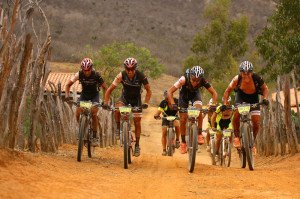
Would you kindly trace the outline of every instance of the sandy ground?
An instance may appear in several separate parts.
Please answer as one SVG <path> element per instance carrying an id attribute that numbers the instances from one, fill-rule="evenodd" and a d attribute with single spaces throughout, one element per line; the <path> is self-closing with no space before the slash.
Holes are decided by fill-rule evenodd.
<path id="1" fill-rule="evenodd" d="M 194 173 L 190 174 L 187 169 L 187 154 L 181 155 L 177 149 L 173 157 L 165 157 L 161 155 L 161 147 L 160 140 L 161 132 L 160 122 L 153 119 L 153 114 L 156 108 L 151 107 L 144 112 L 142 124 L 143 135 L 141 139 L 141 157 L 133 157 L 133 162 L 127 170 L 123 169 L 122 148 L 118 146 L 103 148 L 96 148 L 94 157 L 89 159 L 84 150 L 84 156 L 81 163 L 76 161 L 76 146 L 70 145 L 61 146 L 58 153 L 54 154 L 21 152 L 0 149 L 0 198 L 102 198 L 149 198 L 153 199 L 176 198 L 300 198 L 300 155 L 281 157 L 255 157 L 255 171 L 239 168 L 237 153 L 233 150 L 232 166 L 228 168 L 210 165 L 210 159 L 203 146 L 197 154 L 197 161 Z"/>

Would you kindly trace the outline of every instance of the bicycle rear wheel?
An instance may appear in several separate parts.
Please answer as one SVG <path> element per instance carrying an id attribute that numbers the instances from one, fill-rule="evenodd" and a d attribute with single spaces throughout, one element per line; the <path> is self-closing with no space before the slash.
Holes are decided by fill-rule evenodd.
<path id="1" fill-rule="evenodd" d="M 252 170 L 254 170 L 254 160 L 252 150 L 252 141 L 251 132 L 249 124 L 246 123 L 242 126 L 243 130 L 243 142 L 246 155 L 246 157 L 249 169 Z"/>
<path id="2" fill-rule="evenodd" d="M 93 138 L 93 137 L 91 132 L 88 132 L 87 136 L 88 134 L 87 139 L 87 145 L 88 157 L 91 158 L 92 156 L 92 147 L 91 142 Z"/>
<path id="3" fill-rule="evenodd" d="M 196 154 L 198 143 L 198 129 L 196 125 L 194 123 L 189 129 L 189 135 L 188 146 L 189 164 L 188 166 L 189 172 L 193 172 L 195 164 Z"/>
<path id="4" fill-rule="evenodd" d="M 78 137 L 79 135 L 78 143 L 77 160 L 79 162 L 81 162 L 82 153 L 83 149 L 84 141 L 84 137 L 86 129 L 86 123 L 87 121 L 85 116 L 81 116 L 80 119 L 79 130 Z"/>
<path id="5" fill-rule="evenodd" d="M 231 147 L 230 138 L 228 137 L 224 138 L 226 139 L 222 139 L 221 148 L 221 165 L 228 167 L 230 167 L 231 157 Z"/>
<path id="6" fill-rule="evenodd" d="M 168 128 L 167 135 L 167 155 L 169 156 L 173 156 L 174 150 L 174 140 L 173 135 L 174 133 L 172 128 Z"/>
<path id="7" fill-rule="evenodd" d="M 122 126 L 123 138 L 123 146 L 124 158 L 123 156 L 124 160 L 124 168 L 127 169 L 128 169 L 128 165 L 129 161 L 128 163 L 129 149 L 130 149 L 128 144 L 129 139 L 128 135 L 129 135 L 128 127 L 128 123 L 127 122 L 123 122 Z"/>

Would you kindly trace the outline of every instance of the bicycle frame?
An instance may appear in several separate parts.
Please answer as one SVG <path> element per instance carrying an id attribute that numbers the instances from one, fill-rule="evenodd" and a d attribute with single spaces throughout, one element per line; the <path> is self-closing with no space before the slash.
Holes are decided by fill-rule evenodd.
<path id="1" fill-rule="evenodd" d="M 165 116 L 167 117 L 163 117 L 161 118 L 168 120 L 166 121 L 170 121 L 168 122 L 167 131 L 167 152 L 168 156 L 172 156 L 175 150 L 175 143 L 174 145 L 175 139 L 175 129 L 174 122 L 176 119 L 180 119 L 176 116 Z"/>

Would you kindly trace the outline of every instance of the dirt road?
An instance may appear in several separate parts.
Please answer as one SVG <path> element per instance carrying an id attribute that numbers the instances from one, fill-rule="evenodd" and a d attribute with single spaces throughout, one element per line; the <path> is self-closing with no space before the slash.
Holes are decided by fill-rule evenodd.
<path id="1" fill-rule="evenodd" d="M 119 198 L 149 198 L 153 199 L 176 198 L 300 198 L 300 155 L 289 157 L 255 157 L 255 171 L 239 168 L 237 156 L 234 151 L 233 164 L 231 168 L 222 168 L 218 166 L 211 166 L 209 157 L 203 147 L 197 155 L 197 161 L 194 173 L 189 174 L 187 168 L 187 155 L 181 155 L 178 150 L 173 157 L 165 157 L 161 156 L 160 133 L 160 121 L 153 120 L 153 113 L 157 108 L 151 107 L 144 112 L 143 125 L 143 134 L 147 136 L 141 136 L 141 156 L 134 159 L 128 170 L 123 169 L 122 154 L 122 148 L 117 146 L 103 149 L 97 148 L 92 159 L 88 159 L 85 154 L 81 163 L 76 162 L 76 146 L 70 145 L 62 146 L 57 154 L 33 153 L 0 150 L 0 198 Z"/>

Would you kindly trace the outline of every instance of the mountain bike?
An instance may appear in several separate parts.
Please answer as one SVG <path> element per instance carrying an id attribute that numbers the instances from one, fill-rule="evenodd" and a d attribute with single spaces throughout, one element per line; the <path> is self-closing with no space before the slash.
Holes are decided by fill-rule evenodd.
<path id="1" fill-rule="evenodd" d="M 129 104 L 128 106 L 124 106 L 118 107 L 113 108 L 114 111 L 119 110 L 121 115 L 120 122 L 120 145 L 123 146 L 123 150 L 124 166 L 125 169 L 128 169 L 128 164 L 130 164 L 132 163 L 131 158 L 132 153 L 133 155 L 133 146 L 135 141 L 132 134 L 131 127 L 131 123 L 132 113 L 139 112 L 142 110 L 142 107 L 131 107 Z"/>
<path id="2" fill-rule="evenodd" d="M 264 104 L 261 102 L 259 103 L 251 104 L 247 103 L 239 104 L 237 107 L 238 111 L 240 115 L 240 133 L 239 135 L 241 143 L 241 147 L 238 150 L 238 152 L 240 160 L 240 164 L 241 168 L 245 168 L 246 166 L 246 161 L 247 159 L 249 169 L 254 171 L 254 160 L 252 150 L 254 144 L 253 129 L 250 112 L 252 108 L 255 108 Z"/>
<path id="3" fill-rule="evenodd" d="M 95 146 L 92 146 L 93 137 L 92 120 L 92 114 L 91 112 L 92 108 L 101 106 L 101 103 L 93 103 L 90 101 L 86 101 L 74 102 L 72 101 L 71 103 L 78 107 L 80 107 L 82 110 L 80 114 L 79 124 L 78 137 L 78 142 L 77 161 L 81 163 L 81 159 L 83 150 L 83 146 L 87 146 L 88 157 L 91 158 L 92 156 L 92 151 L 94 151 Z"/>
<path id="4" fill-rule="evenodd" d="M 175 132 L 174 121 L 177 119 L 179 119 L 178 116 L 165 116 L 157 118 L 160 119 L 166 119 L 168 121 L 167 132 L 167 155 L 169 156 L 173 156 L 173 154 L 175 151 Z"/>
<path id="5" fill-rule="evenodd" d="M 231 129 L 225 129 L 223 130 L 222 131 L 222 137 L 220 143 L 220 147 L 221 147 L 220 151 L 220 155 L 221 163 L 220 164 L 221 166 L 230 167 L 231 159 L 231 144 L 230 140 L 233 130 Z"/>
<path id="6" fill-rule="evenodd" d="M 187 142 L 187 148 L 189 160 L 188 167 L 189 172 L 193 172 L 195 164 L 196 157 L 196 153 L 198 149 L 198 121 L 197 119 L 202 109 L 197 108 L 193 107 L 188 107 L 190 108 L 180 108 L 180 112 L 185 113 L 187 113 L 188 117 L 186 128 L 187 130 L 186 138 Z"/>

